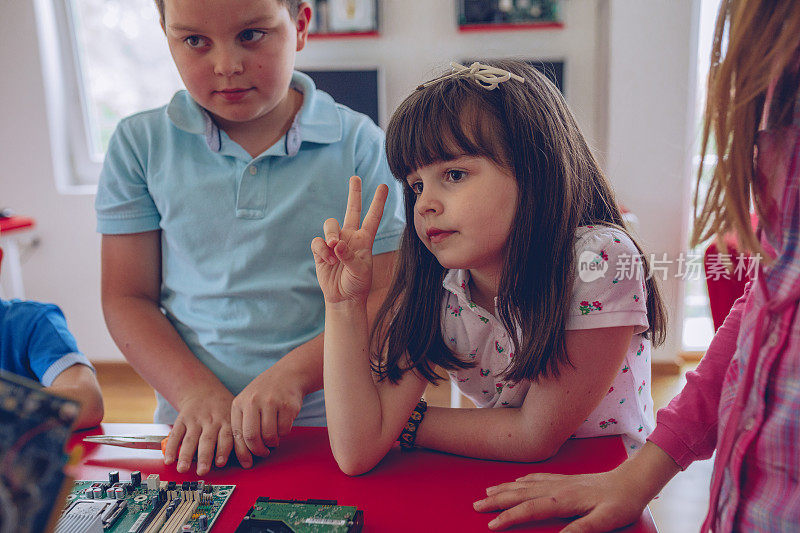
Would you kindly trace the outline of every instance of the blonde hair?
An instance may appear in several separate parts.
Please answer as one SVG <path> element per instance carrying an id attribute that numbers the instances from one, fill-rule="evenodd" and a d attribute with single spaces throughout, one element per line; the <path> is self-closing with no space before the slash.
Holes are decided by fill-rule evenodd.
<path id="1" fill-rule="evenodd" d="M 692 247 L 714 236 L 720 243 L 724 235 L 733 232 L 742 251 L 764 253 L 752 227 L 749 214 L 754 176 L 755 139 L 764 108 L 767 91 L 771 82 L 784 76 L 796 55 L 800 41 L 800 2 L 776 0 L 722 0 L 717 19 L 712 51 L 701 150 L 701 159 L 695 192 L 694 211 L 695 222 L 691 240 Z M 704 204 L 699 211 L 699 191 L 703 167 L 712 134 L 718 159 Z M 776 99 L 769 117 L 785 120 L 792 99 Z M 755 206 L 759 213 L 759 198 L 755 195 Z"/>

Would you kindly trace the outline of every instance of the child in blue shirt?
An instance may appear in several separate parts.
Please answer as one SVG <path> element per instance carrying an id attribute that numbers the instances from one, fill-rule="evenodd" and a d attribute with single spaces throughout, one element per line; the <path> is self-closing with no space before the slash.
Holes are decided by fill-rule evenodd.
<path id="1" fill-rule="evenodd" d="M 312 8 L 297 0 L 167 0 L 156 2 L 172 56 L 185 85 L 165 107 L 131 116 L 121 122 L 111 141 L 98 188 L 96 206 L 102 241 L 102 293 L 104 312 L 110 332 L 128 361 L 157 390 L 156 422 L 174 423 L 165 453 L 166 464 L 178 461 L 177 471 L 186 472 L 196 451 L 198 476 L 225 464 L 232 449 L 243 467 L 252 465 L 252 455 L 265 456 L 294 425 L 325 425 L 324 406 L 321 390 L 324 307 L 308 242 L 320 233 L 321 222 L 338 214 L 347 203 L 347 178 L 356 173 L 363 178 L 366 197 L 385 182 L 394 188 L 374 246 L 376 282 L 371 298 L 375 310 L 385 292 L 404 223 L 399 193 L 385 161 L 382 132 L 368 118 L 334 102 L 327 94 L 316 90 L 310 78 L 293 70 L 295 54 L 305 46 Z"/>
<path id="2" fill-rule="evenodd" d="M 76 423 L 75 428 L 86 428 L 98 425 L 102 419 L 104 412 L 101 392 L 92 366 L 87 357 L 79 351 L 75 339 L 68 329 L 64 315 L 56 305 L 29 301 L 0 299 L 0 369 L 39 382 L 52 392 L 79 401 L 81 405 L 81 411 Z"/>

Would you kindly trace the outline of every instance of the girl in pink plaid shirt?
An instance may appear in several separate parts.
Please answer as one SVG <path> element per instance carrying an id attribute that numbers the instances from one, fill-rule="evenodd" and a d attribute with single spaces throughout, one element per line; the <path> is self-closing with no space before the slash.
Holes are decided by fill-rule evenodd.
<path id="1" fill-rule="evenodd" d="M 473 505 L 480 512 L 507 509 L 488 524 L 495 530 L 533 519 L 581 516 L 562 531 L 609 531 L 635 521 L 648 503 L 678 471 L 686 468 L 693 460 L 709 458 L 716 449 L 709 510 L 701 531 L 800 531 L 800 312 L 800 65 L 800 2 L 768 0 L 723 0 L 717 23 L 710 75 L 703 148 L 705 154 L 712 126 L 719 159 L 704 207 L 696 217 L 693 244 L 733 231 L 744 248 L 765 257 L 757 276 L 748 285 L 743 296 L 735 303 L 696 371 L 687 374 L 687 386 L 669 405 L 658 413 L 656 428 L 640 451 L 610 473 L 576 476 L 534 474 L 487 490 L 487 497 Z M 749 225 L 750 190 L 760 219 L 758 237 Z"/>

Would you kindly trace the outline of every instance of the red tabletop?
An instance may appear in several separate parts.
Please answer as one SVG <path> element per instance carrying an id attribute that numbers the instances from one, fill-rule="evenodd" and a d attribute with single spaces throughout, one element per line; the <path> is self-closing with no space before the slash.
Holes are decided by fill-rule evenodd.
<path id="1" fill-rule="evenodd" d="M 364 512 L 365 532 L 449 532 L 488 531 L 487 524 L 495 513 L 481 514 L 472 510 L 472 502 L 482 497 L 487 486 L 509 481 L 531 472 L 579 473 L 603 471 L 613 468 L 625 459 L 626 453 L 620 437 L 569 440 L 554 458 L 541 463 L 527 464 L 480 460 L 424 450 L 403 453 L 396 446 L 374 470 L 362 476 L 349 477 L 340 472 L 330 451 L 326 428 L 295 428 L 266 459 L 258 460 L 253 469 L 245 470 L 236 464 L 210 472 L 202 478 L 211 484 L 235 484 L 236 488 L 213 528 L 218 532 L 232 532 L 259 496 L 283 499 L 335 499 L 341 505 L 355 506 Z M 194 472 L 178 474 L 174 465 L 164 466 L 161 451 L 136 450 L 104 445 L 84 444 L 84 456 L 73 475 L 77 479 L 106 480 L 109 470 L 119 470 L 121 482 L 127 480 L 131 471 L 141 470 L 143 479 L 150 473 L 160 474 L 162 481 L 189 481 L 198 479 Z M 149 424 L 103 424 L 102 428 L 75 433 L 69 446 L 78 443 L 85 436 L 98 434 L 167 435 L 170 426 Z M 558 531 L 566 522 L 559 519 L 516 527 L 514 531 Z M 621 531 L 656 533 L 649 510 L 645 510 L 639 522 Z"/>

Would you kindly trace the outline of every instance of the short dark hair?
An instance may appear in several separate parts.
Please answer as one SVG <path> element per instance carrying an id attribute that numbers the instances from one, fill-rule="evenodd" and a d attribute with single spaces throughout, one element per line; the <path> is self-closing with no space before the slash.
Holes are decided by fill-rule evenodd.
<path id="1" fill-rule="evenodd" d="M 296 19 L 299 11 L 299 7 L 303 0 L 277 0 L 286 6 L 292 18 Z M 163 24 L 165 15 L 165 0 L 154 0 L 159 13 L 160 20 Z"/>
<path id="2" fill-rule="evenodd" d="M 498 316 L 514 342 L 515 355 L 502 378 L 513 381 L 558 375 L 563 365 L 571 365 L 564 344 L 564 333 L 576 270 L 575 239 L 577 227 L 595 224 L 616 227 L 628 233 L 608 181 L 600 169 L 561 93 L 548 79 L 522 60 L 491 60 L 490 64 L 525 78 L 525 82 L 506 81 L 492 91 L 481 87 L 469 78 L 456 76 L 426 84 L 406 98 L 395 111 L 386 130 L 386 154 L 392 174 L 403 183 L 407 225 L 401 241 L 395 277 L 372 332 L 373 367 L 381 377 L 396 382 L 410 368 L 433 383 L 438 379 L 434 364 L 448 370 L 473 366 L 450 350 L 443 340 L 441 326 L 444 269 L 417 236 L 413 223 L 416 195 L 404 180 L 418 168 L 464 155 L 484 157 L 511 171 L 517 181 L 518 193 L 515 218 L 507 241 L 497 299 Z M 650 267 L 642 253 L 650 328 L 645 335 L 657 345 L 664 341 L 666 316 L 655 279 L 647 275 Z"/>

